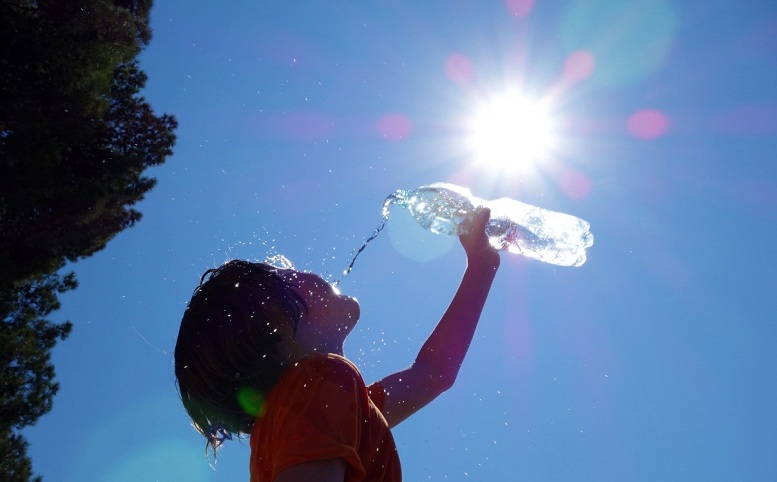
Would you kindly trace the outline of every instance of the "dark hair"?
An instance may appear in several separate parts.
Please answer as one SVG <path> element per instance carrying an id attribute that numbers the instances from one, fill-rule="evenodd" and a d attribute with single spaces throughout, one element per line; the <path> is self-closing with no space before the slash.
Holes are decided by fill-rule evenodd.
<path id="1" fill-rule="evenodd" d="M 206 437 L 206 450 L 211 447 L 215 451 L 225 439 L 232 439 L 233 435 L 250 434 L 256 417 L 261 415 L 264 396 L 276 384 L 285 363 L 279 358 L 277 345 L 282 339 L 277 327 L 289 322 L 295 332 L 302 311 L 307 309 L 305 302 L 290 285 L 277 274 L 277 269 L 270 265 L 239 260 L 233 260 L 220 267 L 205 272 L 183 316 L 175 349 L 175 374 L 182 402 L 197 431 Z"/>

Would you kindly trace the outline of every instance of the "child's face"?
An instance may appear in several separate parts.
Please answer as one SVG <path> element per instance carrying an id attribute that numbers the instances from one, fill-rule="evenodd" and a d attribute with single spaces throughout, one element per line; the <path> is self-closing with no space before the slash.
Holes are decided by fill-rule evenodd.
<path id="1" fill-rule="evenodd" d="M 327 351 L 342 352 L 342 345 L 346 337 L 355 325 L 359 318 L 360 312 L 359 304 L 355 298 L 343 295 L 323 279 L 314 273 L 302 272 L 290 269 L 282 269 L 277 272 L 290 284 L 305 301 L 307 305 L 307 310 L 303 315 L 298 326 L 295 341 L 309 345 L 317 351 Z"/>

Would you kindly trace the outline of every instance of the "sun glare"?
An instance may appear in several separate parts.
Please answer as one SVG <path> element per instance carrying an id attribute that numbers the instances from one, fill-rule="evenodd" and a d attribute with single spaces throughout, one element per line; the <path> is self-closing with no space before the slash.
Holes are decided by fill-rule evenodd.
<path id="1" fill-rule="evenodd" d="M 553 145 L 553 129 L 549 115 L 540 103 L 533 102 L 518 94 L 510 93 L 493 98 L 478 107 L 470 123 L 470 146 L 474 152 L 478 164 L 509 170 L 526 168 L 542 160 Z"/>

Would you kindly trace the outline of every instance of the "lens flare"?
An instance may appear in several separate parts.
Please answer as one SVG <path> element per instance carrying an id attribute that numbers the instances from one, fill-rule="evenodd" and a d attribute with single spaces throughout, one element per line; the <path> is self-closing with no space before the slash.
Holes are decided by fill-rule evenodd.
<path id="1" fill-rule="evenodd" d="M 392 113 L 382 116 L 377 123 L 377 131 L 383 138 L 396 141 L 408 138 L 411 134 L 413 130 L 413 123 L 409 118 L 401 114 Z"/>
<path id="2" fill-rule="evenodd" d="M 561 177 L 561 186 L 563 191 L 569 198 L 576 199 L 584 198 L 590 195 L 592 188 L 592 184 L 590 178 L 586 175 L 584 173 L 572 170 L 567 170 Z"/>
<path id="3" fill-rule="evenodd" d="M 659 110 L 647 109 L 638 111 L 631 115 L 627 121 L 627 129 L 634 137 L 645 140 L 652 140 L 661 137 L 667 133 L 669 126 L 669 120 L 667 116 Z"/>
<path id="4" fill-rule="evenodd" d="M 472 80 L 474 73 L 474 69 L 469 57 L 463 54 L 457 53 L 449 56 L 445 62 L 445 72 L 449 79 L 456 83 L 463 84 Z"/>
<path id="5" fill-rule="evenodd" d="M 584 50 L 579 50 L 571 53 L 566 60 L 563 69 L 563 78 L 571 82 L 577 82 L 588 78 L 593 73 L 595 65 L 595 60 L 591 52 Z"/>
<path id="6" fill-rule="evenodd" d="M 519 18 L 523 18 L 527 17 L 530 13 L 534 5 L 534 0 L 505 0 L 505 6 L 509 13 Z"/>
<path id="7" fill-rule="evenodd" d="M 570 50 L 585 49 L 596 59 L 596 69 L 590 77 L 593 82 L 606 86 L 618 86 L 631 85 L 646 78 L 664 66 L 672 50 L 679 27 L 679 17 L 676 5 L 681 4 L 670 0 L 632 0 L 628 2 L 615 2 L 608 0 L 574 0 L 567 3 L 560 25 L 560 42 L 563 47 Z"/>
<path id="8" fill-rule="evenodd" d="M 264 398 L 259 391 L 251 387 L 242 387 L 238 389 L 236 394 L 237 400 L 242 409 L 248 414 L 255 417 L 262 415 L 264 407 Z"/>

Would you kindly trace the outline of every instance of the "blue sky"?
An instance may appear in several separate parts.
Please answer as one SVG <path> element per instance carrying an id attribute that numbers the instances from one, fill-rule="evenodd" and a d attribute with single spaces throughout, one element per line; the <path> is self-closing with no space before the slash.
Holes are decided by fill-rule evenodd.
<path id="1" fill-rule="evenodd" d="M 194 482 L 248 480 L 248 444 L 235 442 L 223 450 L 213 470 L 204 457 L 204 443 L 190 426 L 175 391 L 171 355 L 183 311 L 202 271 L 233 258 L 259 259 L 281 252 L 302 268 L 334 277 L 345 268 L 350 254 L 379 223 L 382 201 L 391 192 L 437 181 L 456 182 L 486 200 L 505 196 L 588 219 L 596 239 L 584 267 L 562 268 L 506 254 L 473 344 L 455 387 L 394 431 L 406 480 L 643 481 L 668 480 L 777 480 L 777 355 L 775 351 L 777 180 L 777 4 L 770 1 L 509 1 L 249 2 L 157 1 L 152 13 L 153 41 L 140 60 L 150 79 L 144 94 L 158 112 L 174 113 L 180 122 L 175 155 L 150 173 L 160 182 L 139 206 L 145 217 L 138 226 L 117 236 L 102 253 L 73 265 L 81 284 L 52 319 L 74 321 L 74 333 L 53 352 L 61 389 L 51 413 L 26 432 L 35 468 L 48 481 L 189 480 Z M 452 296 L 465 263 L 455 239 L 437 237 L 414 225 L 405 212 L 395 211 L 386 230 L 363 253 L 340 289 L 359 298 L 363 317 L 344 348 L 370 381 L 408 365 Z M 467 130 L 478 105 L 513 90 L 551 109 L 556 142 L 544 155 L 506 167 L 479 157 Z"/>

